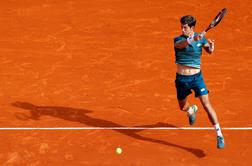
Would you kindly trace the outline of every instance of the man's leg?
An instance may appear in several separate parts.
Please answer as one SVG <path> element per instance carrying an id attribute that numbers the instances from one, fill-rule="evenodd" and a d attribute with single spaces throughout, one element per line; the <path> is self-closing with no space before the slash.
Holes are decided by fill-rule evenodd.
<path id="1" fill-rule="evenodd" d="M 181 111 L 187 111 L 189 109 L 190 105 L 187 99 L 187 96 L 186 98 L 182 100 L 178 100 L 179 106 Z"/>
<path id="2" fill-rule="evenodd" d="M 178 100 L 179 105 L 180 109 L 181 110 L 187 112 L 187 114 L 189 118 L 189 124 L 192 125 L 194 124 L 196 119 L 196 115 L 197 109 L 198 109 L 196 105 L 194 105 L 190 106 L 189 101 L 188 103 L 187 96 L 186 98 L 182 100 Z"/>
<path id="3" fill-rule="evenodd" d="M 199 97 L 201 102 L 204 108 L 208 115 L 208 117 L 210 121 L 214 126 L 216 130 L 217 136 L 217 147 L 220 148 L 224 148 L 224 138 L 222 133 L 221 130 L 218 120 L 216 113 L 211 104 L 209 99 L 208 94 L 200 96 Z"/>
<path id="4" fill-rule="evenodd" d="M 204 107 L 205 111 L 207 112 L 208 116 L 209 119 L 213 126 L 214 125 L 218 124 L 218 121 L 216 113 L 211 104 L 209 99 L 208 94 L 200 96 L 199 97 L 201 102 L 203 107 Z"/>

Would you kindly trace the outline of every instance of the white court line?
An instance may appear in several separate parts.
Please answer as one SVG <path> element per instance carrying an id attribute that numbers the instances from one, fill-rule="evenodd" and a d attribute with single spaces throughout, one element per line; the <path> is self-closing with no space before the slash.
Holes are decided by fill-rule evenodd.
<path id="1" fill-rule="evenodd" d="M 212 127 L 5 127 L 6 128 L 2 127 L 0 130 L 1 131 L 7 130 L 5 131 L 12 130 L 214 130 L 214 128 Z M 223 127 L 222 130 L 252 130 L 252 127 Z"/>

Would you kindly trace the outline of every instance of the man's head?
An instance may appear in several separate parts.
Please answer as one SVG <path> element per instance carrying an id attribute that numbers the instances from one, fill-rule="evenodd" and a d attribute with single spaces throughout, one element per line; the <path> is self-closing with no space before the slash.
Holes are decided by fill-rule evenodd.
<path id="1" fill-rule="evenodd" d="M 193 16 L 187 15 L 182 17 L 181 17 L 180 21 L 181 25 L 182 34 L 186 36 L 189 36 L 193 34 L 195 25 L 196 25 L 196 20 Z"/>

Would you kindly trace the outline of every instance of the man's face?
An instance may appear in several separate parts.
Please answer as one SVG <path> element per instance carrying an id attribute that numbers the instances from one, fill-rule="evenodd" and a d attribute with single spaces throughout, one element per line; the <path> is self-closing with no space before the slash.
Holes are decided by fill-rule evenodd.
<path id="1" fill-rule="evenodd" d="M 189 35 L 193 33 L 193 30 L 194 26 L 191 27 L 191 28 L 187 25 L 189 24 L 181 24 L 181 26 L 182 34 L 186 36 L 191 36 Z"/>

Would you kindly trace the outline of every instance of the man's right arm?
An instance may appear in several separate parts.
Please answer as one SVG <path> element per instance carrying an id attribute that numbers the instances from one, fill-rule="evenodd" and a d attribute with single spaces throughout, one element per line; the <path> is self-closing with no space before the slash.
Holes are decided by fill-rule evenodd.
<path id="1" fill-rule="evenodd" d="M 183 49 L 184 48 L 193 42 L 197 41 L 202 39 L 202 36 L 200 35 L 195 35 L 197 36 L 189 37 L 185 40 L 183 40 L 175 41 L 175 42 L 174 46 L 179 49 Z"/>
<path id="2" fill-rule="evenodd" d="M 187 40 L 179 40 L 181 41 L 177 41 L 174 45 L 176 48 L 181 49 L 185 48 L 189 43 L 188 44 Z"/>

